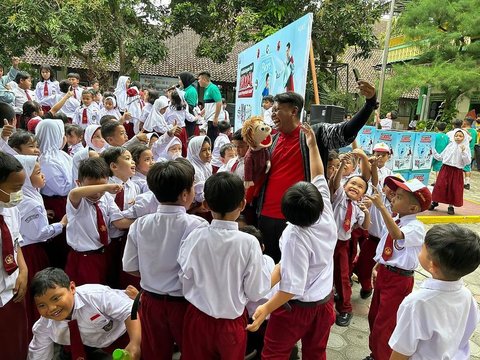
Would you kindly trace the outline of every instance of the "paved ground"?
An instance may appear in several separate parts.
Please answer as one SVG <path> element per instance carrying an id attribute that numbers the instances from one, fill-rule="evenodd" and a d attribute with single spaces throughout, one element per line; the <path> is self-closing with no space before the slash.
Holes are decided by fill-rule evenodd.
<path id="1" fill-rule="evenodd" d="M 353 308 L 354 316 L 351 324 L 348 328 L 344 328 L 334 325 L 329 340 L 327 354 L 327 360 L 353 360 L 362 359 L 369 354 L 368 343 L 368 336 L 369 334 L 367 316 L 369 311 L 370 299 L 366 300 L 361 299 L 359 295 L 360 287 L 357 283 L 354 283 L 352 297 Z M 463 209 L 458 209 L 457 214 L 474 215 L 480 215 L 480 172 L 473 172 L 471 190 L 464 193 L 464 198 L 470 201 L 466 204 L 469 208 L 468 213 Z M 480 268 L 473 273 L 464 278 L 466 285 L 471 291 L 480 303 Z M 478 327 L 471 340 L 471 359 L 480 360 L 480 327 Z M 420 266 L 415 275 L 416 289 L 419 283 L 428 275 Z M 468 227 L 480 234 L 480 223 L 463 224 Z M 432 216 L 446 215 L 446 207 L 444 212 L 440 211 L 428 212 Z M 434 224 L 427 224 L 425 229 L 429 229 Z"/>

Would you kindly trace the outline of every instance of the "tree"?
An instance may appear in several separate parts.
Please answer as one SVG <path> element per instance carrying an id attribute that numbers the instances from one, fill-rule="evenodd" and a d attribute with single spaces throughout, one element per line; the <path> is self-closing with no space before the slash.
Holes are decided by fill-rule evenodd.
<path id="1" fill-rule="evenodd" d="M 166 56 L 166 48 L 163 42 L 169 34 L 164 22 L 168 9 L 149 0 L 92 0 L 84 1 L 68 0 L 60 1 L 38 0 L 3 0 L 0 15 L 0 31 L 2 35 L 3 55 L 23 55 L 27 48 L 33 47 L 40 53 L 52 55 L 67 60 L 74 55 L 84 62 L 95 77 L 107 69 L 109 63 L 118 57 L 121 74 L 128 73 L 136 68 L 141 61 L 157 62 Z"/>
<path id="2" fill-rule="evenodd" d="M 449 121 L 457 115 L 456 102 L 459 97 L 478 89 L 480 82 L 480 14 L 478 10 L 479 0 L 420 0 L 410 2 L 400 17 L 398 23 L 401 30 L 414 46 L 418 46 L 421 50 L 421 56 L 408 64 L 394 66 L 394 76 L 387 81 L 399 89 L 409 90 L 422 86 L 428 85 L 435 89 L 440 89 L 445 95 L 445 108 L 442 120 Z"/>

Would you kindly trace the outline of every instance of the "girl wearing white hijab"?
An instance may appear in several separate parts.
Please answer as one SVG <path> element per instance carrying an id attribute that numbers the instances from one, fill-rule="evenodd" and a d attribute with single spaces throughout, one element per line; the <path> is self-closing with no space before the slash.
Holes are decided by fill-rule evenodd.
<path id="1" fill-rule="evenodd" d="M 78 180 L 78 169 L 82 160 L 84 160 L 90 157 L 95 157 L 95 153 L 100 154 L 109 146 L 103 138 L 101 134 L 101 125 L 89 125 L 85 130 L 84 135 L 84 139 L 86 144 L 85 148 L 77 152 L 73 157 L 72 171 L 73 181 Z"/>
<path id="2" fill-rule="evenodd" d="M 127 90 L 130 84 L 130 78 L 127 76 L 120 76 L 117 82 L 117 85 L 114 94 L 116 97 L 117 101 L 117 105 L 120 112 L 124 112 L 127 111 Z"/>
<path id="3" fill-rule="evenodd" d="M 439 203 L 449 204 L 448 209 L 448 215 L 454 215 L 454 206 L 459 207 L 463 206 L 463 193 L 464 187 L 463 172 L 463 168 L 467 165 L 471 163 L 471 154 L 469 144 L 471 137 L 466 130 L 457 128 L 451 131 L 447 134 L 451 141 L 443 151 L 439 155 L 433 148 L 433 155 L 435 159 L 444 162 L 438 174 L 432 194 L 432 203 L 429 210 L 434 210 Z"/>
<path id="4" fill-rule="evenodd" d="M 58 120 L 47 119 L 40 122 L 36 129 L 36 135 L 38 139 L 41 154 L 39 158 L 40 167 L 45 176 L 46 185 L 41 190 L 43 197 L 46 210 L 52 213 L 51 222 L 60 222 L 66 212 L 66 206 L 67 196 L 69 192 L 74 186 L 72 172 L 73 160 L 67 153 L 61 150 L 66 144 L 64 125 L 62 121 Z M 63 233 L 56 237 L 54 241 L 49 242 L 47 248 L 51 266 L 64 268 L 68 251 L 68 247 Z"/>
<path id="5" fill-rule="evenodd" d="M 187 158 L 193 166 L 195 170 L 194 189 L 195 187 L 195 201 L 199 203 L 204 201 L 203 189 L 205 181 L 212 175 L 212 167 L 210 163 L 212 155 L 211 154 L 211 142 L 209 136 L 196 136 L 189 141 L 187 153 Z"/>
<path id="6" fill-rule="evenodd" d="M 174 136 L 172 137 L 162 137 L 156 142 L 152 148 L 153 157 L 156 162 L 161 161 L 175 160 L 177 158 L 182 156 L 182 142 L 178 137 Z"/>
<path id="7" fill-rule="evenodd" d="M 139 89 L 135 86 L 131 86 L 127 91 L 127 110 L 130 114 L 132 119 L 133 124 L 133 130 L 136 135 L 140 130 L 140 126 L 142 111 L 143 102 L 142 102 Z"/>
<path id="8" fill-rule="evenodd" d="M 23 166 L 26 176 L 24 184 L 22 188 L 23 195 L 23 199 L 17 206 L 21 217 L 20 230 L 22 237 L 20 241 L 22 251 L 28 270 L 28 281 L 29 283 L 36 273 L 51 265 L 45 249 L 45 242 L 50 239 L 61 234 L 67 222 L 65 215 L 60 222 L 49 224 L 47 213 L 45 209 L 43 199 L 39 191 L 45 184 L 45 179 L 42 173 L 38 162 L 36 156 L 18 155 L 16 157 Z M 35 309 L 35 305 L 33 299 L 27 291 L 26 302 L 28 325 L 30 330 L 39 316 Z"/>
<path id="9" fill-rule="evenodd" d="M 150 132 L 154 131 L 163 134 L 167 132 L 173 126 L 168 126 L 164 116 L 165 113 L 169 104 L 167 97 L 161 96 L 157 99 L 156 99 L 153 105 L 153 108 L 146 120 L 143 126 L 143 130 Z"/>
<path id="10" fill-rule="evenodd" d="M 106 115 L 110 115 L 115 117 L 118 120 L 120 120 L 121 116 L 120 112 L 117 106 L 117 103 L 114 97 L 115 96 L 108 96 L 103 99 L 103 106 L 99 114 L 100 118 Z"/>

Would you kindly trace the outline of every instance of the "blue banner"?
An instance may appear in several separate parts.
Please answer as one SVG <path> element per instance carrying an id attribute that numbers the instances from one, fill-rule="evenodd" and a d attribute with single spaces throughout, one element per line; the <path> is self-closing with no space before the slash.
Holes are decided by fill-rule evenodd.
<path id="1" fill-rule="evenodd" d="M 236 104 L 235 129 L 240 128 L 245 120 L 252 116 L 263 114 L 262 103 L 262 97 L 269 95 L 274 95 L 287 91 L 294 91 L 305 97 L 306 84 L 313 15 L 309 13 L 279 31 L 240 53 L 238 59 L 236 94 Z"/>

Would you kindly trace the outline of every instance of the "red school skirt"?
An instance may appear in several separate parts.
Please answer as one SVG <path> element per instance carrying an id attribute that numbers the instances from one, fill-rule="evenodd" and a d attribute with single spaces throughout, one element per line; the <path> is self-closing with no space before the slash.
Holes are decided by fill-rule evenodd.
<path id="1" fill-rule="evenodd" d="M 457 207 L 463 206 L 463 197 L 464 187 L 463 170 L 455 167 L 443 164 L 438 175 L 432 194 L 432 201 L 435 202 L 447 204 Z"/>

